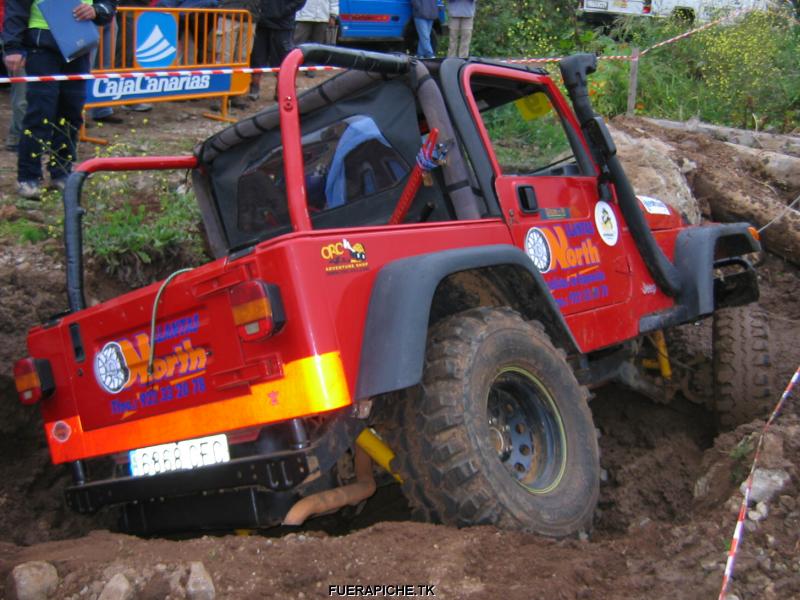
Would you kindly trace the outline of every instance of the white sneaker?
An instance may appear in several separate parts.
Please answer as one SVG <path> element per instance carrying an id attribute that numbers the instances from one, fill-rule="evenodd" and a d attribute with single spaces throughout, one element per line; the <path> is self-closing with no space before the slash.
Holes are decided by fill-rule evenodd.
<path id="1" fill-rule="evenodd" d="M 34 200 L 39 200 L 41 195 L 41 186 L 36 182 L 18 182 L 17 194 L 23 198 Z"/>

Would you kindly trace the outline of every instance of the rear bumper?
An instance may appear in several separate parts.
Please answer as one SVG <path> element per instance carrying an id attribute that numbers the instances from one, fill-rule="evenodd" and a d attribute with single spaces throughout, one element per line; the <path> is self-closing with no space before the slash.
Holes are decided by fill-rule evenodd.
<path id="1" fill-rule="evenodd" d="M 122 510 L 122 526 L 129 532 L 143 534 L 158 532 L 211 529 L 265 527 L 280 523 L 292 504 L 312 486 L 319 486 L 342 455 L 352 446 L 365 424 L 344 411 L 334 417 L 307 448 L 238 458 L 226 463 L 188 470 L 141 477 L 124 477 L 72 485 L 65 490 L 66 504 L 75 511 L 84 514 L 93 513 L 107 506 L 120 506 Z"/>
<path id="2" fill-rule="evenodd" d="M 270 457 L 252 457 L 237 459 L 230 462 L 187 471 L 181 471 L 152 476 L 123 478 L 93 482 L 69 487 L 65 490 L 66 503 L 74 511 L 84 514 L 93 513 L 106 506 L 132 502 L 158 502 L 170 497 L 207 493 L 246 487 L 259 488 L 271 492 L 291 490 L 301 484 L 310 473 L 309 456 L 305 451 Z"/>

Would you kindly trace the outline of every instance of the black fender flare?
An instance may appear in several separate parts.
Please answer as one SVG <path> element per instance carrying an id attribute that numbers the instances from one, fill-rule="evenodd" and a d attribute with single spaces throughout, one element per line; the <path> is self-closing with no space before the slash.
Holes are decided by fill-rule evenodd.
<path id="1" fill-rule="evenodd" d="M 554 343 L 570 354 L 578 353 L 578 347 L 541 274 L 523 251 L 513 245 L 494 245 L 482 247 L 455 249 L 398 259 L 382 267 L 375 280 L 369 303 L 362 342 L 359 370 L 355 398 L 363 399 L 415 385 L 421 382 L 432 301 L 439 285 L 449 275 L 468 270 L 508 265 L 531 277 L 524 287 L 537 297 L 537 311 Z"/>
<path id="2" fill-rule="evenodd" d="M 682 283 L 678 303 L 686 307 L 687 313 L 693 317 L 702 317 L 713 313 L 715 305 L 714 298 L 714 262 L 723 258 L 739 256 L 760 251 L 762 245 L 750 234 L 750 223 L 728 223 L 686 228 L 678 234 L 675 247 L 674 263 L 679 272 Z"/>

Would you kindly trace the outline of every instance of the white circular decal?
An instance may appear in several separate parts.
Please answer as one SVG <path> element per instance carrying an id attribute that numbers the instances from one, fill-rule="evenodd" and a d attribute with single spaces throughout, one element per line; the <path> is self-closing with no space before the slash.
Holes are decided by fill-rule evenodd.
<path id="1" fill-rule="evenodd" d="M 606 201 L 600 201 L 596 204 L 595 211 L 595 221 L 596 227 L 604 243 L 609 246 L 615 246 L 618 240 L 619 232 L 616 217 L 611 206 Z"/>
<path id="2" fill-rule="evenodd" d="M 96 356 L 94 362 L 94 370 L 97 381 L 105 390 L 111 393 L 118 393 L 128 382 L 130 374 L 124 355 L 120 346 L 117 342 L 108 342 Z"/>
<path id="3" fill-rule="evenodd" d="M 551 269 L 552 253 L 545 234 L 539 228 L 532 228 L 526 233 L 525 246 L 525 251 L 540 272 L 545 273 Z"/>

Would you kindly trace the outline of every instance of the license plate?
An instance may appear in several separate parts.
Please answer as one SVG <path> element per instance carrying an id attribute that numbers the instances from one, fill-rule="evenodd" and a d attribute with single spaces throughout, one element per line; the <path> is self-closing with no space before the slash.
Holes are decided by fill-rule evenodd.
<path id="1" fill-rule="evenodd" d="M 230 461 L 227 437 L 223 434 L 153 446 L 130 451 L 129 454 L 131 475 L 135 477 L 154 475 L 162 473 L 183 470 L 188 470 Z"/>
<path id="2" fill-rule="evenodd" d="M 592 0 L 586 0 L 586 7 L 588 8 L 603 9 L 607 9 L 608 3 L 604 1 Z"/>

